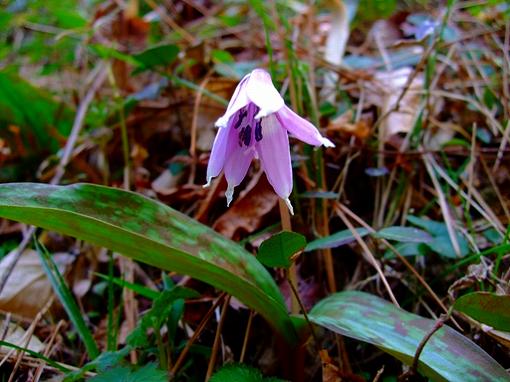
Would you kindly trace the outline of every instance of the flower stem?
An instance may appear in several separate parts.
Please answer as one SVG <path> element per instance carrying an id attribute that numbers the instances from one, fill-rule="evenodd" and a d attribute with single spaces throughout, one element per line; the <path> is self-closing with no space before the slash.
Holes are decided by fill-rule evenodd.
<path id="1" fill-rule="evenodd" d="M 279 207 L 281 219 L 282 229 L 286 231 L 292 232 L 291 219 L 289 211 L 283 199 L 279 199 Z M 288 271 L 288 281 L 291 285 L 291 289 L 295 289 L 297 292 L 298 278 L 297 271 L 295 263 L 292 263 Z M 291 293 L 291 314 L 298 314 L 300 309 L 299 301 L 294 293 Z"/>

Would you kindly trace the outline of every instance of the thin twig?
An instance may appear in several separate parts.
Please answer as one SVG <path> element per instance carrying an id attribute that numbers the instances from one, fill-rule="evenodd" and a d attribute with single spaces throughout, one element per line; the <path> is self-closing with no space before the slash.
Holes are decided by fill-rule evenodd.
<path id="1" fill-rule="evenodd" d="M 293 284 L 289 282 L 290 287 L 298 302 L 301 309 L 303 315 L 309 327 L 312 337 L 313 337 L 317 352 L 320 352 L 319 342 L 314 329 L 313 325 L 310 321 L 308 315 L 304 306 L 301 299 L 300 299 L 298 291 Z"/>
<path id="2" fill-rule="evenodd" d="M 230 302 L 230 295 L 224 301 L 216 331 L 212 349 L 205 380 L 208 381 L 213 373 L 216 363 L 217 354 L 221 339 L 221 334 L 225 319 L 227 310 Z"/>
<path id="3" fill-rule="evenodd" d="M 279 202 L 279 208 L 281 220 L 282 230 L 292 232 L 291 219 L 289 211 L 284 201 L 280 197 Z M 288 273 L 288 281 L 292 288 L 297 288 L 298 284 L 298 275 L 295 263 L 293 262 L 290 267 Z M 294 315 L 299 313 L 299 303 L 296 297 L 293 293 L 291 296 L 291 311 Z"/>
<path id="4" fill-rule="evenodd" d="M 129 191 L 131 187 L 131 174 L 130 155 L 129 140 L 126 121 L 119 88 L 111 65 L 108 65 L 107 69 L 108 78 L 113 90 L 114 97 L 117 102 L 120 129 L 124 164 L 123 179 L 123 188 Z M 138 305 L 134 295 L 134 291 L 128 288 L 124 288 L 122 293 L 124 312 L 128 331 L 134 330 L 136 326 L 136 317 L 138 310 Z M 119 257 L 119 265 L 122 275 L 127 282 L 134 283 L 134 260 L 124 257 Z M 131 362 L 135 364 L 138 359 L 137 352 L 133 348 L 130 352 Z"/>
<path id="5" fill-rule="evenodd" d="M 195 179 L 197 162 L 196 151 L 196 147 L 198 124 L 198 116 L 202 98 L 203 92 L 207 85 L 210 79 L 212 74 L 212 69 L 206 75 L 202 82 L 200 83 L 199 88 L 200 90 L 196 92 L 194 104 L 193 109 L 193 114 L 191 128 L 190 154 L 192 158 L 190 174 L 188 184 L 194 184 Z"/>
<path id="6" fill-rule="evenodd" d="M 62 326 L 64 326 L 65 321 L 64 320 L 60 320 L 57 324 L 55 328 L 52 332 L 51 336 L 47 344 L 43 353 L 44 357 L 49 357 L 52 351 L 54 341 Z M 46 364 L 44 360 L 40 360 L 40 364 L 35 373 L 33 380 L 33 382 L 38 382 L 43 372 L 47 365 Z"/>
<path id="7" fill-rule="evenodd" d="M 152 0 L 145 0 L 146 3 L 159 15 L 162 20 L 166 23 L 177 33 L 189 43 L 193 45 L 196 41 L 195 37 L 189 33 L 183 28 L 176 23 L 170 15 L 166 12 L 157 4 Z"/>
<path id="8" fill-rule="evenodd" d="M 250 336 L 252 323 L 255 312 L 251 309 L 250 312 L 248 320 L 246 327 L 242 348 L 240 356 L 239 363 L 243 363 L 246 353 L 248 342 Z"/>
<path id="9" fill-rule="evenodd" d="M 443 191 L 442 192 L 441 186 L 436 176 L 433 168 L 430 161 L 430 155 L 423 155 L 423 161 L 428 172 L 437 194 L 438 200 L 439 205 L 443 214 L 444 221 L 446 225 L 448 234 L 455 253 L 458 258 L 462 256 L 459 243 L 457 238 L 452 216 L 451 211 Z"/>
<path id="10" fill-rule="evenodd" d="M 170 372 L 170 375 L 174 376 L 182 364 L 189 350 L 195 341 L 201 333 L 207 323 L 213 314 L 215 310 L 220 304 L 227 294 L 224 291 L 218 298 L 205 315 L 194 332 L 192 336 L 188 341 L 179 356 Z"/>
<path id="11" fill-rule="evenodd" d="M 438 330 L 442 328 L 445 322 L 448 318 L 447 315 L 441 315 L 441 317 L 437 320 L 433 326 L 420 342 L 416 350 L 414 357 L 413 362 L 409 370 L 400 376 L 399 375 L 398 381 L 401 382 L 408 381 L 412 381 L 413 376 L 417 375 L 418 372 L 419 358 L 425 346 L 430 339 Z"/>
<path id="12" fill-rule="evenodd" d="M 363 250 L 365 254 L 372 264 L 376 270 L 380 277 L 387 291 L 392 302 L 398 307 L 400 306 L 394 295 L 388 282 L 380 266 L 368 247 L 359 234 L 340 208 L 336 208 L 336 212 L 343 222 L 351 232 L 356 240 Z"/>
<path id="13" fill-rule="evenodd" d="M 58 184 L 64 175 L 66 167 L 70 162 L 75 145 L 84 123 L 84 120 L 89 107 L 96 93 L 106 79 L 107 67 L 104 63 L 101 63 L 97 76 L 79 105 L 73 124 L 72 129 L 63 152 L 60 162 L 57 167 L 54 176 L 50 182 L 50 184 Z"/>

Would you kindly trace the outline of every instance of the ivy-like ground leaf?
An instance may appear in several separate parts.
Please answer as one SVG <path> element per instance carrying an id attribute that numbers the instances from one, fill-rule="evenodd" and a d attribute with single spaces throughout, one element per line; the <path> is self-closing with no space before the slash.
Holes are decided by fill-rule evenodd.
<path id="1" fill-rule="evenodd" d="M 107 187 L 85 184 L 66 186 L 55 186 L 31 183 L 0 184 L 0 217 L 19 221 L 62 233 L 105 247 L 137 260 L 165 270 L 170 270 L 189 275 L 212 285 L 231 294 L 266 318 L 271 325 L 291 344 L 297 340 L 296 333 L 279 290 L 271 276 L 255 257 L 235 243 L 220 235 L 208 227 L 165 205 L 135 193 Z"/>
<path id="2" fill-rule="evenodd" d="M 407 312 L 384 300 L 373 295 L 357 291 L 347 291 L 338 293 L 330 296 L 318 303 L 308 314 L 310 321 L 340 334 L 350 337 L 375 345 L 407 364 L 412 364 L 416 350 L 419 344 L 435 325 L 435 321 Z M 506 370 L 477 345 L 450 327 L 445 325 L 435 333 L 426 344 L 419 359 L 418 371 L 435 381 L 478 382 L 483 381 L 510 381 L 510 376 Z"/>
<path id="3" fill-rule="evenodd" d="M 283 231 L 274 235 L 270 238 L 264 241 L 261 245 L 258 252 L 257 259 L 263 264 L 269 267 L 289 268 L 291 264 L 291 257 L 300 251 L 303 250 L 306 245 L 306 240 L 304 236 L 295 232 Z"/>

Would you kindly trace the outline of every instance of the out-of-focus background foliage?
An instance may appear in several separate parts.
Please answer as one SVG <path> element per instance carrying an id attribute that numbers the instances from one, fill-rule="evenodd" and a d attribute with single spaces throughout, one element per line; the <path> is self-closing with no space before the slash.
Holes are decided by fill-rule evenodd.
<path id="1" fill-rule="evenodd" d="M 459 333 L 440 332 L 437 360 L 425 354 L 420 372 L 430 376 L 443 367 L 438 359 L 471 361 L 458 344 L 467 339 L 481 347 L 465 346 L 474 354 L 485 354 L 473 367 L 488 371 L 494 366 L 483 351 L 508 370 L 510 366 L 510 265 L 508 233 L 510 215 L 510 7 L 506 1 L 386 1 L 364 0 L 281 1 L 131 0 L 0 0 L 0 183 L 33 182 L 66 185 L 83 182 L 134 191 L 178 210 L 239 244 L 262 261 L 291 310 L 293 293 L 284 270 L 290 263 L 301 306 L 318 325 L 301 350 L 294 353 L 258 313 L 220 291 L 191 277 L 144 264 L 145 249 L 141 245 L 137 263 L 91 243 L 0 218 L 0 376 L 5 381 L 58 381 L 62 380 L 125 381 L 203 380 L 221 369 L 210 381 L 264 380 L 264 376 L 310 381 L 393 381 L 420 377 L 412 365 L 416 344 L 409 347 L 406 338 L 425 338 L 445 323 Z M 337 147 L 317 150 L 291 139 L 294 178 L 292 230 L 301 235 L 272 236 L 289 228 L 279 202 L 258 164 L 254 162 L 228 210 L 225 203 L 226 182 L 220 176 L 209 189 L 204 189 L 206 167 L 216 130 L 213 123 L 222 113 L 240 78 L 258 66 L 267 69 L 290 107 L 316 125 Z M 70 199 L 78 211 L 87 205 L 78 188 Z M 381 301 L 375 295 L 431 321 L 422 321 Z M 34 190 L 12 185 L 7 192 L 27 197 Z M 34 193 L 33 203 L 45 203 L 44 195 Z M 130 197 L 115 199 L 120 211 Z M 51 226 L 57 206 L 47 211 Z M 69 226 L 78 238 L 80 229 Z M 370 329 L 382 335 L 371 338 Z M 234 362 L 250 366 L 227 366 Z"/>

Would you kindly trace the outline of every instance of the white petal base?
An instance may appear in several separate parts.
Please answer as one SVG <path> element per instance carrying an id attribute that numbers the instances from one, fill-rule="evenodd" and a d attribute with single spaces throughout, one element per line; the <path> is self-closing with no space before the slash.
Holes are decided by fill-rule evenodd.
<path id="1" fill-rule="evenodd" d="M 228 185 L 227 189 L 225 193 L 226 199 L 227 197 L 227 206 L 228 208 L 233 199 L 234 190 L 234 186 Z"/>
<path id="2" fill-rule="evenodd" d="M 210 178 L 207 178 L 207 180 L 206 184 L 205 184 L 201 187 L 206 188 L 210 187 L 212 181 L 212 177 L 208 177 Z"/>
<path id="3" fill-rule="evenodd" d="M 229 117 L 222 116 L 215 122 L 215 126 L 218 128 L 226 128 L 228 124 L 229 118 Z"/>
<path id="4" fill-rule="evenodd" d="M 294 214 L 293 206 L 292 205 L 289 198 L 282 199 L 285 201 L 285 202 L 288 208 L 291 215 L 293 216 Z"/>

